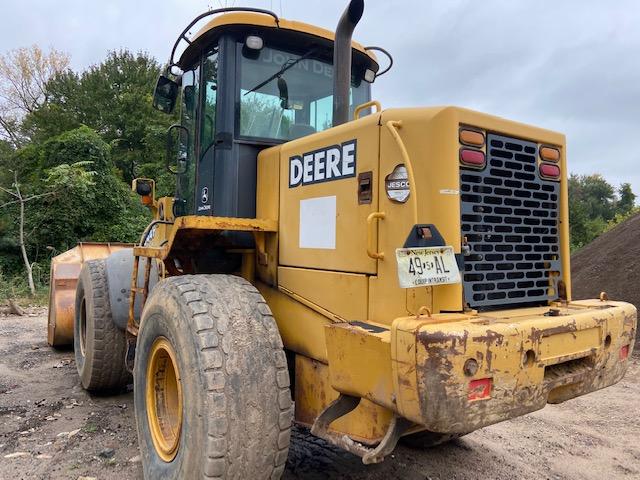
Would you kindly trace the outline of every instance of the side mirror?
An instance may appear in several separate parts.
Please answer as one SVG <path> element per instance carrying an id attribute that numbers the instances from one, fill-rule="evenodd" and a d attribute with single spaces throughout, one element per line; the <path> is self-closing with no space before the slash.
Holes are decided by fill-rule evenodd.
<path id="1" fill-rule="evenodd" d="M 280 105 L 282 109 L 290 109 L 289 100 L 288 86 L 286 81 L 283 77 L 278 77 L 277 81 L 277 85 L 279 92 Z"/>
<path id="2" fill-rule="evenodd" d="M 151 179 L 141 178 L 137 178 L 133 180 L 132 186 L 132 190 L 136 192 L 141 198 L 142 205 L 150 206 L 152 207 L 155 203 L 155 181 Z"/>
<path id="3" fill-rule="evenodd" d="M 175 106 L 179 90 L 179 84 L 164 75 L 160 75 L 157 81 L 153 98 L 153 107 L 164 113 L 171 114 Z"/>

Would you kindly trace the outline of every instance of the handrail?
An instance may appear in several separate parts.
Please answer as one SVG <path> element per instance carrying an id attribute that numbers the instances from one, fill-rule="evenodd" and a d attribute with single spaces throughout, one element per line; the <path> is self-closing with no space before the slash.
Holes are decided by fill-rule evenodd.
<path id="1" fill-rule="evenodd" d="M 402 139 L 399 134 L 398 129 L 402 128 L 402 121 L 387 121 L 386 126 L 395 140 L 400 150 L 409 178 L 409 183 L 410 197 L 412 197 L 413 211 L 413 217 L 414 225 L 418 225 L 418 201 L 414 173 L 412 164 L 407 150 Z"/>
<path id="2" fill-rule="evenodd" d="M 385 212 L 373 212 L 368 215 L 367 220 L 367 254 L 370 258 L 384 260 L 384 252 L 380 252 L 376 251 L 377 249 L 374 250 L 373 241 L 372 227 L 375 220 L 383 220 L 386 216 Z"/>
<path id="3" fill-rule="evenodd" d="M 371 107 L 375 106 L 377 110 L 376 109 L 376 113 L 380 112 L 382 108 L 380 102 L 376 100 L 372 100 L 357 106 L 354 111 L 354 119 L 356 120 L 360 118 L 359 114 L 364 110 L 370 107 Z"/>
<path id="4" fill-rule="evenodd" d="M 169 59 L 167 70 L 170 72 L 175 65 L 179 67 L 175 61 L 175 53 L 181 41 L 184 40 L 189 46 L 193 41 L 186 36 L 190 29 L 202 19 L 215 14 L 231 12 L 248 12 L 259 13 L 271 16 L 275 19 L 276 26 L 279 28 L 279 17 L 274 12 L 264 9 L 248 7 L 226 7 L 224 8 L 210 10 L 199 15 L 193 20 L 189 24 L 182 32 L 174 44 Z"/>

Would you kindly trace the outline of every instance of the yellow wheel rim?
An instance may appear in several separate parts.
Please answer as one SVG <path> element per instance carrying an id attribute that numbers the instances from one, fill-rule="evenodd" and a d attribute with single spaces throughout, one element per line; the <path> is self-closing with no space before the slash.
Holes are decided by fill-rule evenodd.
<path id="1" fill-rule="evenodd" d="M 152 345 L 146 373 L 146 385 L 145 394 L 147 415 L 152 439 L 156 452 L 164 462 L 171 462 L 177 454 L 181 431 L 182 419 L 182 394 L 180 374 L 178 369 L 175 352 L 167 337 L 158 337 Z"/>

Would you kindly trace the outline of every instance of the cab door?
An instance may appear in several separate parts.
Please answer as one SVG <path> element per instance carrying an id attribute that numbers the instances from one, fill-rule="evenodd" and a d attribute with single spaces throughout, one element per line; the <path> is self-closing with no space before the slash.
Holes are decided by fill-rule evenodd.
<path id="1" fill-rule="evenodd" d="M 198 152 L 197 179 L 197 187 L 195 193 L 195 214 L 200 215 L 211 215 L 213 207 L 214 181 L 214 175 L 216 155 L 216 117 L 218 90 L 218 51 L 217 47 L 209 50 L 202 59 L 202 90 L 200 97 Z"/>

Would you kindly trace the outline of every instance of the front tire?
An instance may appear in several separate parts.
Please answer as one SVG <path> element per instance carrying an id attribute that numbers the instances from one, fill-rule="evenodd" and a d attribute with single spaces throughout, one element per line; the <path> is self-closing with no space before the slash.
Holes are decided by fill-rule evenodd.
<path id="1" fill-rule="evenodd" d="M 112 319 L 110 304 L 105 259 L 85 261 L 80 274 L 76 291 L 74 327 L 74 351 L 76 364 L 83 388 L 92 392 L 113 391 L 121 388 L 131 381 L 131 377 L 125 366 L 126 334 L 117 328 Z"/>
<path id="2" fill-rule="evenodd" d="M 170 278 L 159 283 L 154 289 L 144 308 L 137 342 L 134 375 L 134 398 L 139 442 L 145 479 L 279 478 L 284 470 L 288 451 L 292 418 L 292 405 L 286 359 L 278 329 L 265 301 L 253 286 L 242 278 L 226 275 L 190 275 Z"/>

